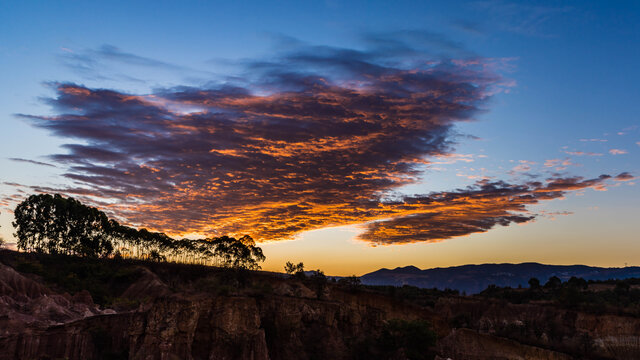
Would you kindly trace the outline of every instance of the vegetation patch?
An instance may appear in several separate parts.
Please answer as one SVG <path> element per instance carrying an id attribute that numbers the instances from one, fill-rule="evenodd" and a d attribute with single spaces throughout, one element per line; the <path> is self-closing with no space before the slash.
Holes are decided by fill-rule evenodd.
<path id="1" fill-rule="evenodd" d="M 592 280 L 586 280 L 574 277 L 565 282 L 554 276 L 543 285 L 537 279 L 533 278 L 529 281 L 530 287 L 521 289 L 491 285 L 477 296 L 487 298 L 504 300 L 514 304 L 519 304 L 533 302 L 544 302 L 553 304 L 561 308 L 597 314 L 605 313 L 624 316 L 640 317 L 640 279 L 632 278 L 621 280 L 608 280 L 604 281 Z M 591 290 L 598 287 L 602 290 Z"/>

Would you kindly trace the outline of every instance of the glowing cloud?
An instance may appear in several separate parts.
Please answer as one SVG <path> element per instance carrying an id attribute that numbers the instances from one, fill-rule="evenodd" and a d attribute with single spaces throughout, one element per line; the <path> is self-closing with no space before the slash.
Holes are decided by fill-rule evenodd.
<path id="1" fill-rule="evenodd" d="M 36 191 L 62 192 L 102 208 L 134 225 L 139 224 L 170 233 L 249 234 L 258 240 L 274 240 L 292 237 L 303 231 L 342 224 L 368 224 L 360 239 L 378 244 L 435 241 L 489 230 L 496 225 L 527 222 L 536 216 L 526 212 L 526 205 L 561 197 L 568 191 L 588 188 L 603 189 L 607 175 L 596 179 L 566 178 L 516 185 L 484 180 L 465 190 L 392 199 L 393 190 L 418 180 L 432 156 L 445 161 L 473 161 L 473 156 L 452 154 L 452 126 L 457 122 L 471 120 L 497 88 L 503 85 L 500 77 L 489 71 L 482 61 L 462 62 L 429 59 L 397 39 L 391 47 L 388 41 L 377 42 L 384 47 L 359 50 L 318 47 L 296 49 L 271 60 L 246 63 L 247 77 L 209 87 L 180 87 L 156 90 L 153 94 L 137 95 L 67 83 L 56 84 L 57 97 L 48 100 L 57 116 L 21 115 L 58 136 L 78 140 L 64 146 L 67 152 L 49 157 L 68 170 L 64 176 L 74 184 L 66 188 L 31 188 Z M 143 61 L 132 55 L 107 49 L 113 56 L 129 61 Z M 570 165 L 567 159 L 553 165 Z"/>
<path id="2" fill-rule="evenodd" d="M 506 226 L 512 223 L 524 223 L 534 219 L 535 215 L 528 212 L 526 206 L 545 200 L 562 198 L 567 192 L 589 188 L 600 190 L 606 189 L 605 181 L 611 176 L 603 175 L 597 178 L 586 180 L 579 177 L 567 178 L 550 178 L 545 182 L 531 182 L 524 185 L 514 185 L 503 182 L 491 182 L 484 180 L 469 188 L 452 192 L 435 193 L 423 196 L 406 197 L 403 202 L 395 207 L 395 211 L 409 213 L 386 220 L 372 222 L 366 225 L 366 231 L 358 238 L 378 244 L 393 244 L 426 241 L 433 242 L 480 232 L 485 232 L 498 225 Z"/>

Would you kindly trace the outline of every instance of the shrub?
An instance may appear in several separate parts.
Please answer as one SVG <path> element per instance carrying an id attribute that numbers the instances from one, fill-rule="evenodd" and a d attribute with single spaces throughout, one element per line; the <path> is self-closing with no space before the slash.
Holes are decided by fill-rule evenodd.
<path id="1" fill-rule="evenodd" d="M 406 357 L 411 360 L 416 360 L 431 359 L 434 357 L 430 350 L 436 343 L 437 335 L 432 329 L 429 322 L 423 320 L 405 321 L 407 320 L 392 319 L 385 324 L 378 342 L 382 348 L 383 352 L 392 357 L 394 353 L 403 352 Z"/>
<path id="2" fill-rule="evenodd" d="M 305 279 L 306 277 L 304 270 L 304 264 L 301 262 L 297 264 L 293 264 L 292 262 L 287 262 L 284 268 L 286 273 L 292 277 L 301 280 Z"/>
<path id="3" fill-rule="evenodd" d="M 562 284 L 562 282 L 557 276 L 553 276 L 548 279 L 547 283 L 545 283 L 544 288 L 547 289 L 555 289 L 559 288 Z"/>
<path id="4" fill-rule="evenodd" d="M 322 298 L 324 293 L 325 288 L 328 282 L 327 278 L 324 273 L 324 272 L 317 268 L 309 278 L 309 283 L 310 281 L 311 286 L 316 293 L 318 299 Z"/>
<path id="5" fill-rule="evenodd" d="M 354 290 L 359 288 L 361 284 L 361 282 L 360 278 L 354 275 L 346 277 L 345 277 L 338 280 L 338 284 L 342 286 L 346 287 L 351 290 Z"/>

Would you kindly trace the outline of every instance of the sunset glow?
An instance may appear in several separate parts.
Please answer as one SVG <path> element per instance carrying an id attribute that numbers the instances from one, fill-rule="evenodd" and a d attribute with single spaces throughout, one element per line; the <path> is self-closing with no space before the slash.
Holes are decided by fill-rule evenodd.
<path id="1" fill-rule="evenodd" d="M 60 193 L 96 207 L 125 224 L 166 233 L 174 237 L 251 236 L 265 249 L 265 270 L 281 271 L 285 261 L 300 261 L 335 275 L 358 274 L 384 267 L 415 265 L 422 268 L 470 263 L 531 261 L 607 266 L 640 265 L 639 225 L 640 195 L 636 185 L 640 161 L 639 79 L 638 6 L 622 12 L 600 3 L 573 2 L 571 6 L 494 1 L 460 5 L 371 2 L 288 4 L 289 18 L 275 8 L 265 13 L 257 3 L 249 12 L 235 6 L 184 5 L 195 14 L 216 14 L 220 21 L 203 16 L 172 23 L 173 5 L 151 5 L 159 15 L 136 25 L 136 6 L 114 13 L 95 4 L 85 12 L 62 4 L 52 16 L 47 4 L 2 6 L 2 68 L 11 70 L 3 84 L 0 177 L 0 235 L 12 243 L 12 209 L 29 194 Z M 19 20 L 29 12 L 42 29 L 58 27 L 56 36 L 41 30 L 37 35 Z M 115 30 L 107 34 L 92 24 L 97 16 L 101 14 Z"/>

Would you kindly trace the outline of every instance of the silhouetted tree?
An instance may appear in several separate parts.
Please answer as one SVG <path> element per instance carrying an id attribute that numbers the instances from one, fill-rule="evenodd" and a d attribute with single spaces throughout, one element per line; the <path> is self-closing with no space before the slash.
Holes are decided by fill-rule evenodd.
<path id="1" fill-rule="evenodd" d="M 586 280 L 584 279 L 573 276 L 567 281 L 567 285 L 578 289 L 586 289 L 588 288 L 588 284 Z"/>
<path id="2" fill-rule="evenodd" d="M 540 280 L 534 277 L 532 278 L 530 278 L 530 280 L 528 282 L 530 289 L 536 289 L 540 288 Z"/>
<path id="3" fill-rule="evenodd" d="M 109 255 L 113 249 L 111 242 L 109 241 L 110 223 L 106 215 L 98 209 L 86 206 L 72 198 L 64 198 L 58 194 L 54 195 L 42 194 L 31 196 L 17 206 L 14 213 L 15 220 L 13 224 L 16 229 L 17 245 L 19 249 L 51 253 L 60 253 L 94 257 Z"/>
<path id="4" fill-rule="evenodd" d="M 261 248 L 255 246 L 254 240 L 250 236 L 246 235 L 237 240 L 235 238 L 224 236 L 211 240 L 211 243 L 215 246 L 214 254 L 222 259 L 223 265 L 229 267 L 256 270 L 261 268 L 258 263 L 259 262 L 266 260 Z"/>
<path id="5" fill-rule="evenodd" d="M 313 289 L 316 293 L 317 298 L 322 298 L 324 294 L 325 287 L 327 286 L 327 278 L 322 270 L 318 269 L 313 272 L 311 276 L 309 276 L 309 281 Z"/>
<path id="6" fill-rule="evenodd" d="M 226 236 L 193 240 L 187 239 L 175 240 L 163 233 L 134 228 L 122 225 L 107 216 L 98 209 L 84 205 L 72 198 L 65 198 L 59 195 L 31 195 L 16 207 L 14 225 L 17 230 L 15 235 L 18 239 L 17 246 L 20 250 L 86 256 L 107 256 L 116 250 L 116 255 L 121 258 L 131 257 L 155 261 L 172 261 L 186 263 L 213 265 L 255 270 L 260 268 L 259 262 L 266 260 L 262 250 L 251 237 L 246 235 L 238 239 Z"/>
<path id="7" fill-rule="evenodd" d="M 553 276 L 548 279 L 547 283 L 545 283 L 544 287 L 547 289 L 555 289 L 559 288 L 562 284 L 562 282 L 557 276 Z"/>
<path id="8" fill-rule="evenodd" d="M 149 260 L 158 262 L 162 261 L 166 261 L 166 256 L 165 256 L 161 254 L 156 250 L 152 250 L 149 254 Z"/>
<path id="9" fill-rule="evenodd" d="M 344 277 L 338 280 L 338 284 L 342 286 L 346 287 L 351 290 L 354 290 L 360 287 L 361 283 L 361 282 L 360 278 L 354 275 L 351 276 L 345 277 Z"/>
<path id="10" fill-rule="evenodd" d="M 305 278 L 306 276 L 304 270 L 304 266 L 303 262 L 297 263 L 299 264 L 294 264 L 291 262 L 287 262 L 284 268 L 286 273 L 292 277 L 297 278 L 301 280 Z"/>

